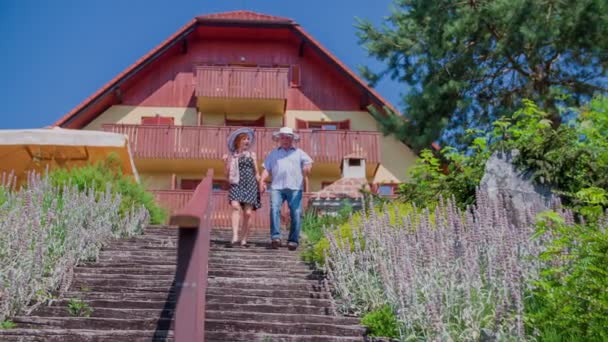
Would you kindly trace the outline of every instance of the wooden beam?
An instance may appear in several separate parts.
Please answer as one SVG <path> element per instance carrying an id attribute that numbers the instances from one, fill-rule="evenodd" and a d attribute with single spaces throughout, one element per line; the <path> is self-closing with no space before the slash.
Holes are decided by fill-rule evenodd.
<path id="1" fill-rule="evenodd" d="M 122 91 L 120 87 L 116 87 L 114 90 L 114 94 L 116 97 L 118 103 L 121 104 L 123 103 L 123 96 Z"/>
<path id="2" fill-rule="evenodd" d="M 182 40 L 181 50 L 182 54 L 187 54 L 188 50 L 188 46 L 187 37 L 183 37 L 185 38 Z"/>
<path id="3" fill-rule="evenodd" d="M 303 57 L 304 51 L 305 42 L 306 41 L 302 40 L 299 45 L 299 49 L 298 52 L 299 57 Z"/>

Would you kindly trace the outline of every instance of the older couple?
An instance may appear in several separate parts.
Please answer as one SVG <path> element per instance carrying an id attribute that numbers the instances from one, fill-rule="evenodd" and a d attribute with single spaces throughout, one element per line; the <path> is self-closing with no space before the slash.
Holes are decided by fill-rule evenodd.
<path id="1" fill-rule="evenodd" d="M 230 182 L 230 189 L 228 199 L 232 208 L 232 240 L 228 247 L 240 245 L 244 247 L 248 246 L 247 241 L 251 216 L 253 212 L 261 207 L 260 194 L 266 191 L 266 181 L 268 177 L 272 177 L 270 192 L 270 217 L 271 225 L 270 230 L 271 248 L 276 249 L 281 246 L 280 223 L 280 213 L 283 203 L 287 202 L 290 211 L 291 225 L 287 244 L 288 250 L 296 250 L 299 243 L 302 211 L 301 206 L 304 177 L 310 174 L 313 160 L 302 150 L 292 144 L 300 139 L 290 127 L 284 127 L 273 134 L 273 140 L 278 141 L 280 145 L 271 151 L 264 160 L 261 175 L 258 169 L 256 155 L 250 150 L 255 140 L 254 130 L 247 128 L 241 128 L 231 133 L 228 139 L 228 147 L 231 155 L 224 155 L 225 168 Z M 242 234 L 240 242 L 238 236 L 239 224 L 242 216 Z"/>

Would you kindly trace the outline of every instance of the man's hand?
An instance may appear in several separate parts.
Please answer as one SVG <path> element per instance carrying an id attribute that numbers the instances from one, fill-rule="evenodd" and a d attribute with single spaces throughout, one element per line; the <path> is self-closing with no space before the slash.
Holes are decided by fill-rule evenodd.
<path id="1" fill-rule="evenodd" d="M 312 167 L 312 164 L 307 164 L 302 167 L 303 174 L 306 178 L 306 176 L 310 176 Z"/>

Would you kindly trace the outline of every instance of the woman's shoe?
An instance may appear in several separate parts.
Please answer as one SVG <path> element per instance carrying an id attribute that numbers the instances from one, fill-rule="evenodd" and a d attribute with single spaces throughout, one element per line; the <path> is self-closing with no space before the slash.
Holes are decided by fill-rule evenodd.
<path id="1" fill-rule="evenodd" d="M 240 244 L 241 247 L 244 248 L 249 248 L 250 246 L 247 241 L 243 240 L 242 240 Z"/>
<path id="2" fill-rule="evenodd" d="M 235 241 L 233 241 L 229 243 L 227 243 L 226 248 L 232 248 L 239 245 L 239 241 L 237 240 Z"/>

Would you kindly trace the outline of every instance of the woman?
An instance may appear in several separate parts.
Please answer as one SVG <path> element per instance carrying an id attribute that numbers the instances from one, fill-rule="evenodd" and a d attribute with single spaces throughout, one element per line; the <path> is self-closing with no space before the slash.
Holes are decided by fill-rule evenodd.
<path id="1" fill-rule="evenodd" d="M 242 235 L 240 243 L 241 247 L 248 247 L 247 241 L 250 221 L 253 212 L 261 207 L 259 188 L 259 184 L 260 176 L 255 153 L 249 150 L 253 144 L 255 136 L 253 130 L 249 128 L 240 128 L 230 134 L 228 138 L 228 147 L 230 154 L 223 157 L 225 165 L 226 173 L 229 177 L 230 187 L 228 199 L 232 208 L 232 215 L 231 215 L 233 235 L 232 240 L 228 247 L 232 247 L 239 244 L 238 233 L 239 227 L 239 223 L 242 213 Z"/>

